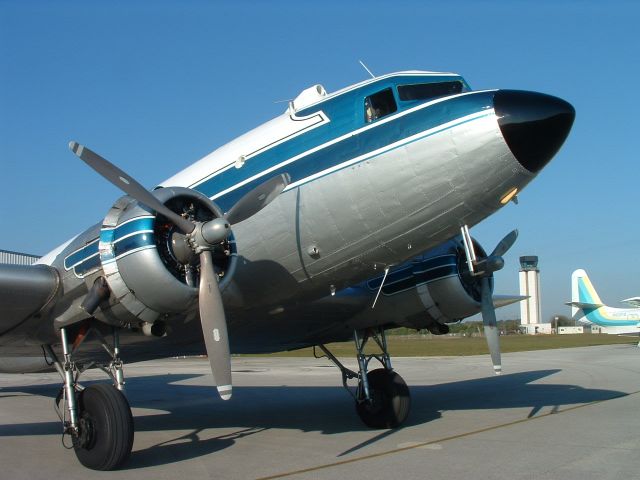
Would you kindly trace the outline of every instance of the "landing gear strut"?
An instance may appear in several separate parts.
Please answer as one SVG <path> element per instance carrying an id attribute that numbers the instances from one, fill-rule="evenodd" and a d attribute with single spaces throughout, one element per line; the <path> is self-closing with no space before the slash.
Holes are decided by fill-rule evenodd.
<path id="1" fill-rule="evenodd" d="M 347 368 L 323 345 L 317 346 L 323 351 L 327 358 L 339 368 L 342 374 L 343 385 L 354 399 L 356 404 L 356 410 L 362 421 L 368 426 L 374 428 L 395 428 L 402 424 L 408 416 L 410 405 L 410 396 L 408 387 L 400 375 L 393 371 L 388 353 L 385 333 L 383 327 L 361 331 L 354 331 L 354 339 L 357 351 L 358 369 L 357 373 Z M 380 351 L 379 353 L 365 353 L 365 347 L 369 339 L 373 339 Z M 380 362 L 383 367 L 369 372 L 368 368 L 370 361 L 374 358 Z M 354 393 L 347 383 L 349 379 L 357 379 L 358 383 Z"/>
<path id="2" fill-rule="evenodd" d="M 113 347 L 109 346 L 105 339 L 97 330 L 93 329 L 103 347 L 111 357 L 111 361 L 107 364 L 90 363 L 86 365 L 79 365 L 73 359 L 73 347 L 69 344 L 66 328 L 61 328 L 63 359 L 62 363 L 49 344 L 43 347 L 63 380 L 63 386 L 56 400 L 56 407 L 63 425 L 63 441 L 65 435 L 70 435 L 72 442 L 72 446 L 78 459 L 84 466 L 96 470 L 112 470 L 122 465 L 129 457 L 132 449 L 134 432 L 133 421 L 130 407 L 123 393 L 124 385 L 123 365 L 119 355 L 119 341 L 117 329 L 113 328 Z M 111 377 L 114 385 L 102 384 L 95 384 L 85 388 L 78 383 L 81 373 L 94 366 L 98 367 Z M 87 335 L 82 335 L 74 346 L 76 350 Z"/>

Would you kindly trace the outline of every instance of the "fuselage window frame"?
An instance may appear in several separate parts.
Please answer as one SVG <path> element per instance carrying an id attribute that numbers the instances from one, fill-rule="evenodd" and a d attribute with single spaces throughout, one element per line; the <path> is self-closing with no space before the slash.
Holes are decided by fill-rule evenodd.
<path id="1" fill-rule="evenodd" d="M 397 86 L 399 100 L 405 102 L 422 102 L 439 98 L 458 94 L 465 91 L 465 86 L 460 80 L 453 81 L 437 82 L 425 83 L 405 84 Z"/>
<path id="2" fill-rule="evenodd" d="M 398 111 L 398 106 L 393 91 L 392 87 L 388 87 L 368 96 L 364 100 L 364 113 L 365 123 L 371 123 L 381 118 L 385 117 Z"/>

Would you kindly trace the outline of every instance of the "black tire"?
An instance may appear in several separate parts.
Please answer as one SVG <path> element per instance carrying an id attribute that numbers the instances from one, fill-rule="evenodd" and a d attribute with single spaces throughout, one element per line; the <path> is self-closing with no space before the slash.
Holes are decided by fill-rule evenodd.
<path id="1" fill-rule="evenodd" d="M 396 428 L 406 420 L 410 409 L 410 392 L 402 377 L 393 371 L 382 369 L 377 369 L 368 373 L 367 377 L 370 391 L 371 402 L 356 402 L 356 410 L 362 421 L 368 426 L 374 428 Z"/>
<path id="2" fill-rule="evenodd" d="M 79 413 L 79 434 L 74 439 L 74 448 L 77 458 L 85 467 L 95 470 L 106 471 L 118 468 L 129 458 L 133 445 L 134 429 L 133 420 L 130 407 L 124 395 L 112 385 L 104 384 L 96 384 L 88 387 L 78 395 Z"/>

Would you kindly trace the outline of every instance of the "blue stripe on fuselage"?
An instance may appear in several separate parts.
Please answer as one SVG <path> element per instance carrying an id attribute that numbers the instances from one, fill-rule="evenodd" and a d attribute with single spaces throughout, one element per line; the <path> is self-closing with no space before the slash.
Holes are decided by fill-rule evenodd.
<path id="1" fill-rule="evenodd" d="M 382 291 L 383 295 L 393 295 L 417 286 L 458 274 L 457 259 L 455 255 L 443 255 L 441 256 L 424 259 L 417 259 L 402 265 L 390 272 L 387 276 Z M 380 276 L 366 282 L 366 286 L 371 290 L 374 291 L 379 289 L 384 276 Z"/>
<path id="2" fill-rule="evenodd" d="M 404 114 L 401 110 L 397 114 L 384 118 L 389 120 L 362 131 L 307 155 L 304 153 L 364 127 L 362 115 L 354 115 L 354 108 L 359 114 L 363 108 L 356 108 L 352 96 L 337 97 L 335 102 L 327 101 L 316 106 L 331 118 L 331 122 L 276 146 L 247 160 L 241 169 L 231 168 L 220 173 L 193 187 L 197 191 L 211 197 L 284 162 L 291 158 L 303 155 L 302 157 L 269 173 L 269 177 L 284 173 L 290 174 L 292 183 L 298 182 L 313 175 L 384 147 L 461 118 L 492 108 L 493 92 L 479 92 L 450 98 Z M 215 199 L 223 210 L 227 210 L 247 192 L 264 181 L 263 176 Z M 362 91 L 357 91 L 357 98 L 363 101 L 364 97 Z M 314 111 L 302 111 L 299 115 L 311 115 Z M 343 105 L 350 100 L 351 106 Z"/>
<path id="3" fill-rule="evenodd" d="M 108 238 L 108 243 L 114 243 L 114 257 L 119 256 L 133 249 L 142 247 L 155 245 L 155 240 L 153 232 L 155 217 L 145 216 L 129 221 L 113 229 L 105 229 L 101 231 L 101 236 L 104 240 Z M 65 269 L 70 270 L 72 267 L 77 276 L 82 276 L 95 269 L 100 266 L 99 243 L 99 239 L 97 238 L 90 243 L 66 257 L 64 263 Z M 107 237 L 104 233 L 108 233 Z"/>
<path id="4" fill-rule="evenodd" d="M 98 239 L 96 238 L 89 243 L 65 257 L 64 264 L 65 269 L 69 270 L 78 264 L 86 260 L 90 257 L 98 253 Z"/>
<path id="5" fill-rule="evenodd" d="M 74 272 L 77 276 L 81 277 L 85 275 L 89 272 L 94 270 L 100 267 L 101 263 L 100 256 L 96 254 L 89 258 L 82 261 L 82 262 L 73 268 Z"/>
<path id="6" fill-rule="evenodd" d="M 118 226 L 115 230 L 114 241 L 117 242 L 124 237 L 130 234 L 141 231 L 153 231 L 155 221 L 155 217 L 151 216 L 146 217 L 139 217 L 134 220 L 130 221 Z"/>

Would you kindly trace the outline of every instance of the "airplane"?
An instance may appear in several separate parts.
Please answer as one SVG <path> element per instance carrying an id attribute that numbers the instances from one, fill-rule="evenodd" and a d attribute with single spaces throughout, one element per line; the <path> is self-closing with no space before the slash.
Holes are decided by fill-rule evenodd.
<path id="1" fill-rule="evenodd" d="M 603 333 L 614 334 L 640 334 L 640 308 L 616 308 L 605 305 L 601 300 L 585 270 L 577 269 L 572 274 L 572 301 L 566 304 L 572 306 L 572 317 L 582 323 L 588 325 L 595 325 L 606 327 Z M 622 301 L 633 305 L 637 297 Z"/>
<path id="2" fill-rule="evenodd" d="M 7 373 L 57 369 L 63 382 L 54 406 L 79 461 L 88 468 L 107 471 L 122 466 L 131 454 L 134 433 L 132 415 L 124 393 L 123 359 L 138 361 L 170 356 L 207 353 L 217 390 L 223 400 L 232 395 L 231 354 L 273 352 L 318 346 L 341 371 L 344 386 L 354 398 L 361 421 L 373 428 L 395 428 L 405 420 L 410 410 L 410 392 L 404 381 L 392 368 L 384 331 L 403 325 L 445 334 L 449 324 L 481 312 L 495 373 L 502 371 L 495 308 L 505 301 L 493 297 L 493 274 L 504 266 L 503 256 L 518 236 L 513 230 L 488 255 L 468 230 L 513 200 L 561 148 L 573 124 L 576 110 L 566 101 L 543 93 L 513 90 L 472 90 L 460 74 L 407 71 L 375 77 L 329 94 L 320 84 L 303 90 L 280 116 L 237 138 L 164 181 L 151 191 L 93 150 L 74 141 L 69 144 L 71 152 L 124 193 L 95 225 L 51 251 L 32 266 L 0 265 L 0 370 Z M 357 372 L 346 368 L 325 345 L 353 339 L 358 363 Z M 82 386 L 80 376 L 87 368 L 101 368 L 112 382 Z M 368 369 L 374 357 L 382 368 Z M 364 351 L 369 341 L 379 352 Z"/>

